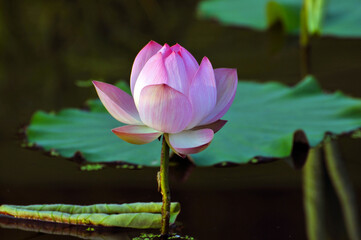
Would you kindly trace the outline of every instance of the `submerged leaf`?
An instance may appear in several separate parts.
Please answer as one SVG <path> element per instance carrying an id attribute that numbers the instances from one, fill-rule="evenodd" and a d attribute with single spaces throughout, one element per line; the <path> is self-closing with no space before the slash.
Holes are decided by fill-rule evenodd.
<path id="1" fill-rule="evenodd" d="M 248 27 L 258 30 L 265 30 L 278 21 L 282 23 L 286 32 L 291 33 L 296 33 L 300 31 L 300 17 L 303 1 L 299 0 L 244 0 L 240 1 L 236 0 L 203 0 L 199 6 L 199 13 L 202 17 L 220 20 L 219 21 L 224 24 L 229 25 Z M 310 13 L 306 19 L 310 33 L 317 33 L 321 32 L 322 35 L 328 35 L 346 37 L 361 37 L 361 30 L 360 26 L 361 18 L 361 5 L 359 0 L 328 0 L 325 5 L 323 0 L 312 1 L 306 0 L 307 9 Z M 309 4 L 314 1 L 317 4 Z"/>
<path id="2" fill-rule="evenodd" d="M 161 209 L 162 203 L 152 203 L 111 204 L 98 204 L 86 206 L 61 204 L 27 205 L 29 206 L 7 205 L 0 205 L 0 214 L 9 215 L 17 218 L 38 220 L 43 221 L 79 225 L 87 225 L 111 227 L 136 228 L 140 229 L 153 228 L 161 228 Z M 180 203 L 171 203 L 170 212 L 170 223 L 173 224 L 180 211 Z"/>
<path id="3" fill-rule="evenodd" d="M 298 158 L 301 166 L 305 158 L 309 147 L 315 146 L 322 142 L 326 132 L 330 132 L 336 135 L 348 133 L 361 127 L 361 100 L 351 98 L 339 93 L 325 94 L 321 89 L 313 77 L 308 77 L 293 88 L 274 82 L 264 84 L 252 82 L 239 82 L 236 96 L 232 107 L 223 118 L 228 121 L 221 131 L 217 132 L 211 144 L 205 151 L 191 156 L 195 164 L 199 166 L 222 165 L 226 162 L 235 164 L 265 162 L 275 159 L 292 157 L 294 161 Z M 46 152 L 55 149 L 61 156 L 69 158 L 80 155 L 84 161 L 91 163 L 112 163 L 121 161 L 137 165 L 152 166 L 159 166 L 159 153 L 161 145 L 157 140 L 145 145 L 133 145 L 120 140 L 109 130 L 122 125 L 110 116 L 98 100 L 92 100 L 89 105 L 89 111 L 74 109 L 65 109 L 56 114 L 51 114 L 40 111 L 35 113 L 26 131 L 28 143 L 43 148 Z"/>

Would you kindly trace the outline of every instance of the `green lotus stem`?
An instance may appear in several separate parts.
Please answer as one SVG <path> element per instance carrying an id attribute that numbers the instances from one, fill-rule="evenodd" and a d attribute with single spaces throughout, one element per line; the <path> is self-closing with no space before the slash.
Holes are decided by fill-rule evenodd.
<path id="1" fill-rule="evenodd" d="M 326 239 L 327 233 L 327 229 L 325 225 L 325 197 L 325 168 L 323 160 L 321 154 L 321 148 L 312 148 L 309 152 L 306 164 L 303 170 L 303 183 L 304 201 L 304 205 L 306 221 L 306 225 L 308 240 L 313 240 Z"/>
<path id="2" fill-rule="evenodd" d="M 361 228 L 360 221 L 358 213 L 358 206 L 355 194 L 353 190 L 352 184 L 343 161 L 340 155 L 336 141 L 331 139 L 327 139 L 324 144 L 324 151 L 326 163 L 330 178 L 336 193 L 340 202 L 348 235 L 351 240 L 361 240 L 361 234 L 360 230 Z"/>
<path id="3" fill-rule="evenodd" d="M 299 44 L 300 42 L 300 63 L 301 77 L 304 77 L 310 74 L 311 74 L 311 53 L 310 36 L 308 27 L 307 12 L 305 5 L 307 0 L 304 0 L 303 6 L 301 10 L 300 35 Z"/>
<path id="4" fill-rule="evenodd" d="M 170 208 L 170 198 L 169 179 L 168 175 L 169 169 L 169 146 L 166 141 L 165 136 L 163 136 L 162 142 L 162 146 L 160 164 L 160 171 L 159 176 L 160 186 L 162 197 L 162 207 L 161 214 L 162 212 L 161 229 L 161 234 L 164 235 L 168 235 L 169 233 Z"/>
<path id="5" fill-rule="evenodd" d="M 301 76 L 302 78 L 307 76 L 308 75 L 312 73 L 311 62 L 310 57 L 311 59 L 311 48 L 310 44 L 306 44 L 308 45 L 302 46 L 300 48 L 300 55 L 301 59 L 300 63 L 301 67 L 300 66 L 301 72 Z"/>
<path id="6" fill-rule="evenodd" d="M 312 37 L 319 35 L 321 31 L 321 27 L 324 13 L 325 5 L 325 0 L 303 0 L 303 5 L 301 10 L 300 33 L 300 43 L 301 53 L 300 51 L 301 59 L 301 73 L 303 78 L 312 72 L 311 67 L 311 46 L 310 42 Z"/>
<path id="7" fill-rule="evenodd" d="M 321 35 L 320 34 L 322 30 L 322 24 L 325 12 L 326 0 L 303 0 L 303 5 L 301 11 L 300 42 L 301 46 L 305 46 L 309 45 L 310 37 L 317 35 Z"/>
<path id="8" fill-rule="evenodd" d="M 311 52 L 310 37 L 307 28 L 307 24 L 305 18 L 305 12 L 303 8 L 301 11 L 301 20 L 300 41 L 300 66 L 301 76 L 302 78 L 307 76 L 307 75 L 311 74 Z"/>

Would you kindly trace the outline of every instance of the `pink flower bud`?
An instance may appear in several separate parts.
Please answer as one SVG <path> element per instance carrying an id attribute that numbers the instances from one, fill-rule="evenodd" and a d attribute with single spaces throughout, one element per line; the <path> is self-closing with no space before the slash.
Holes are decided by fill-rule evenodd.
<path id="1" fill-rule="evenodd" d="M 157 139 L 163 132 L 167 134 L 168 142 L 176 153 L 182 156 L 199 152 L 205 149 L 210 143 L 215 133 L 227 122 L 220 119 L 228 110 L 232 103 L 236 92 L 237 84 L 237 70 L 224 68 L 214 70 L 208 58 L 204 57 L 199 65 L 193 56 L 184 48 L 178 44 L 171 47 L 167 44 L 162 46 L 152 40 L 138 53 L 133 64 L 130 82 L 133 98 L 129 95 L 115 86 L 105 83 L 94 81 L 94 85 L 101 101 L 110 114 L 119 121 L 129 125 L 117 128 L 112 130 L 117 136 L 126 141 L 135 144 L 145 144 Z"/>

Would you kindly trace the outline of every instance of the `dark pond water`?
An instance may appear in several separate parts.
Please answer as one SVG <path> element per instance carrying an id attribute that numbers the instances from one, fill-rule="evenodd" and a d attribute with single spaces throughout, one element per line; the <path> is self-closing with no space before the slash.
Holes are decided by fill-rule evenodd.
<path id="1" fill-rule="evenodd" d="M 0 0 L 0 142 L 0 204 L 68 203 L 73 204 L 116 203 L 144 201 L 161 201 L 155 178 L 157 169 L 127 170 L 111 168 L 95 172 L 81 172 L 75 163 L 62 159 L 48 157 L 38 152 L 22 149 L 17 134 L 18 129 L 27 123 L 35 110 L 57 111 L 65 107 L 82 107 L 85 100 L 96 97 L 92 88 L 80 88 L 75 85 L 76 80 L 101 79 L 111 82 L 121 79 L 128 81 L 133 59 L 142 46 L 152 39 L 162 43 L 180 43 L 193 53 L 198 60 L 207 55 L 215 67 L 228 67 L 237 68 L 240 79 L 264 82 L 274 80 L 293 85 L 300 80 L 300 56 L 297 37 L 284 36 L 279 26 L 268 32 L 262 33 L 249 30 L 222 26 L 214 22 L 201 20 L 195 16 L 196 1 L 159 1 L 153 0 L 125 1 L 65 1 L 34 0 L 30 1 Z M 280 161 L 262 165 L 246 165 L 230 168 L 194 168 L 186 180 L 176 177 L 171 178 L 172 201 L 180 201 L 182 206 L 177 231 L 201 239 L 306 239 L 301 181 L 301 172 L 291 168 L 285 163 Z M 332 91 L 339 89 L 351 96 L 361 97 L 361 40 L 323 38 L 312 41 L 312 70 L 325 90 Z M 361 140 L 344 137 L 340 141 L 340 147 L 359 200 L 361 199 Z M 53 235 L 13 229 L 0 227 L 0 239 L 79 239 L 68 235 Z M 135 231 L 128 233 L 118 229 L 114 232 L 104 232 L 104 239 L 129 239 L 140 232 Z M 55 226 L 40 225 L 55 232 L 72 233 L 83 230 L 52 229 Z M 100 239 L 102 232 L 95 232 L 92 237 Z M 9 221 L 0 217 L 0 225 Z M 40 226 L 30 225 L 34 230 Z"/>

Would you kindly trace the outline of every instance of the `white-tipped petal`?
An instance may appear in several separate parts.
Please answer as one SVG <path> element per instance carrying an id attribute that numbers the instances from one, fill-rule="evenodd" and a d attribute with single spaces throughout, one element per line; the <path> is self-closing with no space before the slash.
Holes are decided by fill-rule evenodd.
<path id="1" fill-rule="evenodd" d="M 168 133 L 176 133 L 185 129 L 191 119 L 192 113 L 192 108 L 190 103 L 186 96 L 180 92 L 172 88 L 165 84 L 158 85 L 152 85 L 144 87 L 140 95 L 138 107 L 139 113 L 143 123 L 152 128 L 161 132 Z"/>
<path id="2" fill-rule="evenodd" d="M 212 130 L 210 129 L 201 129 L 199 130 L 186 130 L 176 134 L 169 134 L 169 143 L 174 150 L 175 150 L 177 154 L 184 155 L 192 154 L 200 152 L 207 148 L 211 141 L 212 141 L 214 134 Z"/>
<path id="3" fill-rule="evenodd" d="M 127 125 L 125 126 L 119 127 L 111 130 L 113 133 L 123 140 L 129 143 L 141 145 L 142 144 L 150 143 L 151 142 L 158 138 L 162 133 L 155 130 L 146 126 L 138 125 Z"/>
<path id="4" fill-rule="evenodd" d="M 101 101 L 110 114 L 116 119 L 121 122 L 127 124 L 142 124 L 137 110 L 132 97 L 128 94 L 117 87 L 113 85 L 109 84 L 103 82 L 93 81 L 95 87 L 98 95 Z"/>

